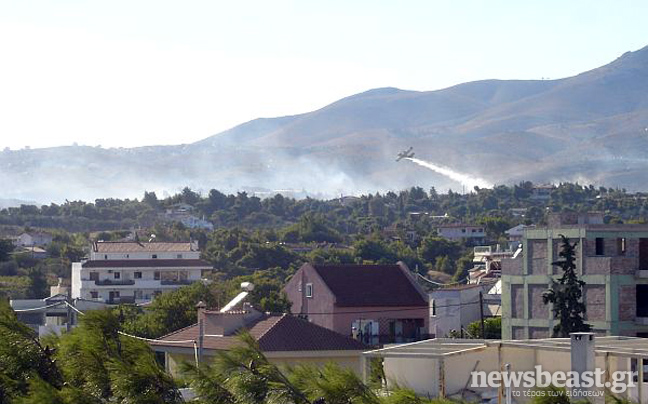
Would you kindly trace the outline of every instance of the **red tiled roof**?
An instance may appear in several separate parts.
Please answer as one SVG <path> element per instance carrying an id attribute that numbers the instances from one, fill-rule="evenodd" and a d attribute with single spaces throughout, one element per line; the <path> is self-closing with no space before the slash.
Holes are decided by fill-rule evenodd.
<path id="1" fill-rule="evenodd" d="M 428 302 L 398 265 L 312 265 L 327 286 L 335 296 L 337 306 L 344 307 L 411 306 L 428 306 Z"/>
<path id="2" fill-rule="evenodd" d="M 193 250 L 190 242 L 136 242 L 112 242 L 101 241 L 93 243 L 93 251 L 101 253 L 128 252 L 189 252 Z"/>
<path id="3" fill-rule="evenodd" d="M 87 261 L 81 265 L 84 268 L 133 268 L 156 267 L 182 268 L 185 267 L 204 267 L 211 268 L 212 266 L 209 262 L 199 259 L 129 259 L 125 260 L 95 260 Z"/>
<path id="4" fill-rule="evenodd" d="M 249 332 L 258 342 L 262 352 L 292 351 L 356 350 L 361 351 L 369 348 L 358 341 L 307 321 L 288 314 L 270 315 L 266 314 L 250 325 Z M 198 340 L 198 325 L 195 324 L 162 337 L 156 341 L 149 343 L 154 346 L 193 348 L 193 342 L 177 344 L 164 342 L 173 341 Z M 236 335 L 230 336 L 205 336 L 203 340 L 203 349 L 222 350 L 227 350 L 240 343 Z"/>

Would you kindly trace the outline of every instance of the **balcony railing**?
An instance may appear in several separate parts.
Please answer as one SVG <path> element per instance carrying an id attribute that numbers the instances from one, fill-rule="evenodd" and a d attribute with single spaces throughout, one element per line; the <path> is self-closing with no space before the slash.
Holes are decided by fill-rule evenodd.
<path id="1" fill-rule="evenodd" d="M 116 297 L 111 299 L 108 299 L 108 304 L 112 304 L 129 303 L 135 303 L 135 297 L 133 296 L 124 296 L 120 297 Z"/>
<path id="2" fill-rule="evenodd" d="M 195 281 L 189 280 L 161 280 L 160 283 L 162 285 L 188 285 L 194 282 Z"/>
<path id="3" fill-rule="evenodd" d="M 106 279 L 102 280 L 95 280 L 95 284 L 99 286 L 103 286 L 122 285 L 134 285 L 135 281 L 134 280 L 126 279 L 121 280 L 109 279 Z"/>

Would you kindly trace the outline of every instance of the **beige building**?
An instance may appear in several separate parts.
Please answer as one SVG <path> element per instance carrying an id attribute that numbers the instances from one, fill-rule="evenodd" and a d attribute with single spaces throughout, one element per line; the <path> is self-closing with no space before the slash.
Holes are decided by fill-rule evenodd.
<path id="1" fill-rule="evenodd" d="M 499 372 L 508 366 L 511 372 L 536 371 L 535 366 L 540 366 L 542 370 L 551 373 L 559 371 L 566 372 L 601 371 L 604 382 L 611 382 L 612 373 L 617 371 L 624 372 L 636 371 L 634 386 L 619 394 L 639 403 L 648 403 L 648 374 L 644 375 L 644 366 L 637 366 L 641 363 L 648 364 L 648 339 L 632 337 L 595 337 L 590 333 L 576 333 L 571 338 L 527 340 L 494 340 L 436 339 L 405 344 L 366 352 L 363 356 L 366 364 L 369 358 L 383 358 L 385 375 L 389 386 L 398 386 L 410 388 L 420 395 L 434 397 L 448 397 L 470 401 L 495 400 L 504 404 L 505 388 L 474 387 L 472 372 Z M 523 403 L 530 399 L 524 392 L 535 388 L 511 388 L 512 402 Z M 601 398 L 604 389 L 592 389 Z M 627 375 L 628 383 L 631 376 Z"/>
<path id="2" fill-rule="evenodd" d="M 181 362 L 210 361 L 219 352 L 228 350 L 241 343 L 235 334 L 245 329 L 255 338 L 264 354 L 271 362 L 281 366 L 308 364 L 322 365 L 328 362 L 334 362 L 343 367 L 349 368 L 360 374 L 362 352 L 369 348 L 357 341 L 289 314 L 274 314 L 262 313 L 245 304 L 241 310 L 234 309 L 227 311 L 214 311 L 198 308 L 198 323 L 164 336 L 150 344 L 155 351 L 164 354 L 166 370 L 174 376 L 178 375 L 178 366 Z"/>

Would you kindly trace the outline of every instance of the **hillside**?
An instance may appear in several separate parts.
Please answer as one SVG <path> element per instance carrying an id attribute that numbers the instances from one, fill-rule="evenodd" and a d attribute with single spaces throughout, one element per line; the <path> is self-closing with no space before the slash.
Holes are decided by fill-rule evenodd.
<path id="1" fill-rule="evenodd" d="M 196 189 L 218 188 L 227 191 L 247 189 L 293 189 L 329 195 L 404 188 L 413 185 L 460 190 L 462 185 L 408 161 L 394 162 L 395 153 L 412 145 L 418 158 L 496 183 L 509 183 L 525 179 L 541 182 L 568 180 L 623 187 L 633 190 L 648 189 L 648 176 L 643 175 L 648 165 L 648 48 L 626 54 L 609 64 L 572 77 L 558 80 L 526 81 L 489 80 L 467 83 L 437 91 L 419 92 L 388 88 L 372 90 L 345 98 L 316 111 L 300 115 L 254 120 L 190 145 L 120 149 L 70 147 L 0 152 L 0 179 L 8 186 L 4 198 L 47 200 L 74 197 L 88 199 L 103 196 L 141 196 L 144 189 L 174 191 L 186 185 Z"/>

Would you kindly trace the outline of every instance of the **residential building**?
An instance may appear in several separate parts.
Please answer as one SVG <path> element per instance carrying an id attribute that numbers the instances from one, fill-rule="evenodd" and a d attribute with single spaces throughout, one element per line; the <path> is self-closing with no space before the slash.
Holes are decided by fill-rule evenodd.
<path id="1" fill-rule="evenodd" d="M 467 327 L 470 323 L 480 320 L 482 311 L 487 316 L 496 315 L 500 298 L 499 294 L 488 295 L 492 288 L 495 293 L 495 280 L 478 284 L 464 284 L 442 287 L 429 293 L 430 317 L 430 334 L 438 338 L 448 337 L 452 334 L 464 335 Z M 491 305 L 495 312 L 491 314 Z M 483 297 L 480 302 L 480 291 Z"/>
<path id="2" fill-rule="evenodd" d="M 64 331 L 67 331 L 78 323 L 77 312 L 69 307 L 68 303 L 83 312 L 91 310 L 103 309 L 108 307 L 106 303 L 93 300 L 79 299 L 81 298 L 71 299 L 68 297 L 69 286 L 63 286 L 63 279 L 59 278 L 58 285 L 49 287 L 51 292 L 49 297 L 42 299 L 13 299 L 9 301 L 10 305 L 15 312 L 18 319 L 36 331 L 40 337 L 53 333 L 59 334 Z"/>
<path id="3" fill-rule="evenodd" d="M 313 323 L 347 336 L 352 336 L 370 345 L 386 343 L 416 341 L 427 337 L 428 329 L 429 308 L 427 295 L 416 282 L 408 268 L 402 263 L 395 265 L 316 265 L 308 263 L 302 266 L 285 286 L 284 290 L 292 305 L 291 311 Z"/>
<path id="4" fill-rule="evenodd" d="M 523 236 L 524 236 L 524 231 L 528 228 L 534 228 L 536 225 L 530 225 L 520 224 L 516 226 L 505 231 L 506 236 L 507 235 L 510 251 L 514 251 L 521 245 Z"/>
<path id="5" fill-rule="evenodd" d="M 99 241 L 92 244 L 89 260 L 72 264 L 72 298 L 82 298 L 102 301 L 108 303 L 136 303 L 150 301 L 155 295 L 168 290 L 172 290 L 201 280 L 203 271 L 213 269 L 209 263 L 201 259 L 197 244 L 190 242 L 109 242 Z"/>
<path id="6" fill-rule="evenodd" d="M 44 247 L 52 243 L 53 239 L 53 236 L 49 234 L 41 232 L 25 232 L 14 238 L 14 245 L 17 247 Z"/>
<path id="7" fill-rule="evenodd" d="M 626 372 L 637 371 L 632 384 L 628 372 L 623 380 L 614 380 L 628 387 L 626 391 L 618 394 L 632 402 L 648 404 L 648 374 L 645 370 L 648 359 L 648 339 L 618 336 L 596 337 L 590 333 L 573 333 L 570 338 L 559 338 L 523 340 L 434 339 L 410 344 L 397 345 L 364 353 L 363 374 L 367 382 L 369 358 L 382 358 L 388 387 L 395 386 L 413 389 L 420 396 L 449 398 L 464 402 L 506 403 L 506 389 L 473 382 L 472 372 L 481 373 L 486 376 L 493 372 L 501 372 L 508 368 L 513 372 L 532 372 L 533 387 L 512 383 L 510 401 L 520 404 L 531 401 L 538 387 L 536 383 L 544 383 L 535 377 L 536 366 L 540 366 L 541 371 L 551 374 L 555 372 L 576 372 L 580 377 L 585 372 L 602 372 L 605 376 L 604 382 L 612 382 L 613 372 Z M 594 385 L 591 391 L 594 402 L 604 402 L 606 388 Z"/>
<path id="8" fill-rule="evenodd" d="M 577 274 L 585 283 L 583 297 L 587 310 L 585 320 L 593 326 L 593 331 L 600 335 L 648 336 L 648 225 L 603 224 L 602 213 L 580 214 L 569 214 L 550 215 L 547 228 L 528 228 L 524 230 L 521 253 L 502 261 L 502 334 L 505 339 L 545 338 L 551 336 L 551 330 L 556 323 L 552 314 L 551 306 L 544 304 L 541 294 L 550 287 L 553 280 L 562 274 L 562 270 L 551 264 L 558 260 L 561 247 L 561 235 L 568 237 L 571 242 L 578 242 L 576 253 Z"/>
<path id="9" fill-rule="evenodd" d="M 464 224 L 458 223 L 460 224 L 446 224 L 437 226 L 437 233 L 439 237 L 442 237 L 452 241 L 462 241 L 472 245 L 479 245 L 485 243 L 485 231 L 483 226 L 477 225 Z"/>
<path id="10" fill-rule="evenodd" d="M 193 215 L 194 207 L 191 205 L 183 203 L 179 203 L 174 205 L 166 210 L 164 217 L 165 219 L 182 223 L 185 227 L 195 229 L 205 229 L 213 232 L 214 226 L 211 222 Z"/>
<path id="11" fill-rule="evenodd" d="M 479 246 L 473 247 L 473 268 L 468 271 L 468 283 L 473 284 L 478 284 L 483 281 L 500 279 L 501 273 L 501 260 L 513 256 L 514 252 L 507 250 L 500 250 L 500 246 Z"/>
<path id="12" fill-rule="evenodd" d="M 529 199 L 536 201 L 548 201 L 551 197 L 551 193 L 556 187 L 551 184 L 543 184 L 545 185 L 540 185 L 532 187 L 531 194 Z"/>
<path id="13" fill-rule="evenodd" d="M 163 354 L 166 369 L 174 376 L 178 376 L 179 372 L 178 366 L 181 362 L 210 361 L 219 353 L 230 349 L 242 343 L 235 335 L 245 328 L 257 342 L 261 350 L 271 363 L 282 366 L 293 366 L 301 364 L 314 364 L 319 366 L 332 362 L 361 374 L 361 354 L 369 347 L 353 339 L 289 314 L 278 314 L 262 313 L 244 303 L 240 308 L 224 311 L 207 310 L 201 305 L 198 309 L 198 322 L 191 326 L 181 329 L 150 342 L 152 349 Z"/>

